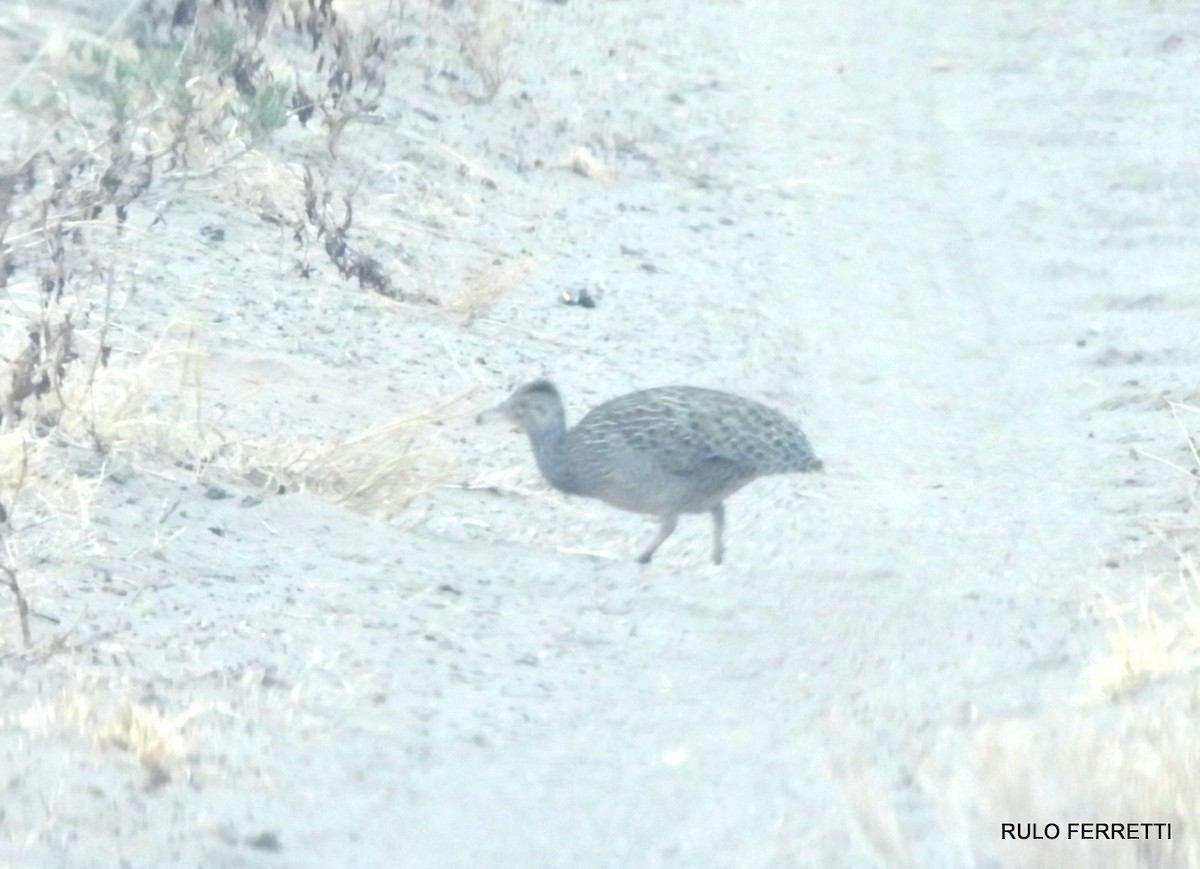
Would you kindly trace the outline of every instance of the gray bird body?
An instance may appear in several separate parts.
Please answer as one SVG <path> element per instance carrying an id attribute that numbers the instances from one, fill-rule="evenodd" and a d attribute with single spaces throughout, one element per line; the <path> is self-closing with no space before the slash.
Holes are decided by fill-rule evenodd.
<path id="1" fill-rule="evenodd" d="M 680 513 L 712 512 L 714 521 L 714 563 L 721 563 L 723 556 L 724 499 L 759 476 L 819 470 L 823 467 L 800 428 L 778 412 L 754 401 L 721 391 L 685 386 L 660 387 L 630 393 L 597 406 L 568 431 L 560 394 L 548 380 L 537 380 L 522 386 L 494 411 L 520 426 L 529 436 L 539 471 L 552 486 L 566 493 L 596 498 L 624 510 L 659 516 L 660 532 L 638 559 L 647 563 L 658 547 L 673 532 Z"/>

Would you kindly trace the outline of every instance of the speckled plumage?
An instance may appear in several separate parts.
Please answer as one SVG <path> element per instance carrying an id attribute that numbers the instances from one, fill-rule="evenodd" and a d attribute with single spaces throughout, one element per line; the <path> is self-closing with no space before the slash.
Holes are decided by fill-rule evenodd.
<path id="1" fill-rule="evenodd" d="M 723 560 L 724 499 L 759 476 L 822 469 L 801 429 L 777 411 L 745 398 L 720 391 L 684 386 L 663 387 L 634 392 L 603 403 L 586 414 L 574 428 L 567 429 L 562 401 L 556 388 L 546 379 L 522 385 L 494 411 L 519 425 L 528 434 L 539 469 L 550 484 L 567 493 L 597 498 L 622 509 L 659 516 L 661 531 L 637 559 L 645 564 L 674 530 L 680 513 L 712 512 L 714 522 L 714 564 Z"/>

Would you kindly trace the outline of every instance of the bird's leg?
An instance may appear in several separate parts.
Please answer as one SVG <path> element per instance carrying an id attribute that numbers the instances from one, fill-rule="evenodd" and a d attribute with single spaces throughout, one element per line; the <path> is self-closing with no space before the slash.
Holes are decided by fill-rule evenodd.
<path id="1" fill-rule="evenodd" d="M 655 538 L 643 552 L 638 556 L 637 561 L 642 564 L 649 563 L 653 555 L 659 546 L 675 531 L 678 519 L 677 515 L 662 516 L 659 531 Z"/>
<path id="2" fill-rule="evenodd" d="M 718 503 L 711 510 L 714 526 L 713 563 L 719 566 L 723 561 L 724 550 L 723 537 L 725 522 L 725 512 L 723 503 Z"/>

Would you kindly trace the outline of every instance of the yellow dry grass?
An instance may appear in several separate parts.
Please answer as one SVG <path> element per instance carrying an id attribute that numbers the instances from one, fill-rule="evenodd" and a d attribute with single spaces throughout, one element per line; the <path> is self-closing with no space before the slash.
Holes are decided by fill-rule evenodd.
<path id="1" fill-rule="evenodd" d="M 494 265 L 478 270 L 469 277 L 465 286 L 460 293 L 445 306 L 446 310 L 457 316 L 464 325 L 469 325 L 478 317 L 489 310 L 497 301 L 524 281 L 535 265 L 535 260 L 527 255 L 506 263 Z"/>
<path id="2" fill-rule="evenodd" d="M 432 447 L 416 447 L 416 435 L 436 418 L 431 412 L 376 426 L 337 442 L 331 443 L 314 438 L 296 438 L 228 440 L 210 466 L 246 480 L 266 491 L 304 491 L 356 509 L 396 512 L 416 498 L 448 480 L 452 466 L 449 460 Z"/>
<path id="3" fill-rule="evenodd" d="M 1195 671 L 1200 655 L 1200 572 L 1192 554 L 1180 552 L 1178 556 L 1178 572 L 1176 576 L 1151 579 L 1133 602 L 1121 603 L 1108 596 L 1103 598 L 1104 620 L 1108 624 L 1107 637 L 1108 648 L 1098 655 L 1086 674 L 1089 689 L 1099 696 L 1115 699 L 1161 680 Z"/>
<path id="4" fill-rule="evenodd" d="M 147 787 L 159 786 L 170 779 L 172 770 L 184 762 L 190 749 L 186 734 L 189 724 L 204 711 L 195 706 L 172 716 L 124 697 L 113 701 L 109 691 L 93 685 L 80 685 L 49 702 L 39 701 L 18 712 L 0 717 L 0 727 L 21 730 L 29 740 L 37 742 L 62 737 L 80 737 L 88 743 L 103 749 L 114 749 L 133 758 L 145 770 Z"/>
<path id="5" fill-rule="evenodd" d="M 1088 685 L 1094 693 L 1114 699 L 1160 680 L 1192 676 L 1200 662 L 1200 566 L 1196 562 L 1195 545 L 1199 536 L 1195 528 L 1170 526 L 1159 520 L 1159 526 L 1151 529 L 1172 554 L 1173 573 L 1148 578 L 1142 590 L 1129 602 L 1120 602 L 1107 595 L 1102 600 L 1102 619 L 1107 625 L 1108 648 L 1097 657 L 1087 673 Z M 1197 497 L 1197 480 L 1200 476 L 1200 451 L 1193 431 L 1200 422 L 1200 408 L 1180 403 L 1170 403 L 1170 410 L 1187 448 L 1190 466 L 1144 454 L 1177 471 L 1193 510 L 1200 507 Z M 1177 526 L 1178 518 L 1169 521 Z"/>

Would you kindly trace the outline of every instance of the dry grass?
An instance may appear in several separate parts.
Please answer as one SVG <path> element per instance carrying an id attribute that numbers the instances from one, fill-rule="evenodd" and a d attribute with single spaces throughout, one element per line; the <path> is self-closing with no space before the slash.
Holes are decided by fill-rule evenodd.
<path id="1" fill-rule="evenodd" d="M 468 67 L 477 76 L 478 90 L 468 94 L 477 102 L 488 102 L 496 98 L 504 84 L 512 76 L 512 66 L 509 55 L 514 45 L 514 26 L 518 13 L 514 0 L 469 0 L 461 5 L 453 22 L 459 42 L 461 54 Z"/>
<path id="2" fill-rule="evenodd" d="M 79 441 L 101 443 L 114 452 L 152 455 L 208 476 L 214 475 L 247 481 L 267 492 L 304 491 L 359 509 L 397 511 L 447 478 L 450 462 L 431 447 L 418 447 L 420 436 L 431 426 L 455 415 L 454 409 L 470 392 L 401 420 L 371 428 L 334 443 L 306 437 L 250 438 L 228 430 L 221 420 L 210 417 L 204 397 L 205 359 L 196 327 L 182 322 L 163 338 L 158 347 L 127 368 L 115 363 L 100 370 L 91 385 L 79 380 L 65 392 L 69 409 L 61 417 L 58 431 Z"/>
<path id="3" fill-rule="evenodd" d="M 1117 699 L 1161 680 L 1184 676 L 1195 671 L 1200 663 L 1200 571 L 1192 554 L 1179 551 L 1177 576 L 1150 580 L 1134 601 L 1124 604 L 1105 596 L 1103 618 L 1110 626 L 1107 633 L 1108 649 L 1096 658 L 1086 676 L 1091 692 L 1110 699 Z"/>
<path id="4" fill-rule="evenodd" d="M 153 788 L 167 783 L 171 779 L 170 769 L 186 758 L 187 744 L 183 737 L 183 730 L 197 712 L 191 710 L 176 716 L 166 716 L 155 709 L 126 700 L 107 716 L 97 720 L 94 734 L 99 744 L 129 753 L 140 763 L 147 776 L 146 787 Z"/>
<path id="5" fill-rule="evenodd" d="M 114 701 L 108 691 L 98 691 L 88 686 L 61 693 L 56 701 L 49 703 L 39 702 L 17 713 L 0 718 L 0 726 L 22 730 L 34 742 L 60 737 L 77 736 L 98 747 L 117 750 L 136 760 L 145 774 L 143 786 L 150 790 L 169 782 L 173 773 L 186 759 L 190 748 L 185 735 L 188 726 L 202 711 L 194 708 L 172 716 L 125 698 Z"/>
<path id="6" fill-rule="evenodd" d="M 201 323 L 180 321 L 170 324 L 155 344 L 142 353 L 112 353 L 105 364 L 68 379 L 61 390 L 62 405 L 55 413 L 55 435 L 64 442 L 106 453 L 155 455 L 173 462 L 191 461 L 207 453 L 221 441 L 214 424 L 206 419 L 204 407 L 205 355 Z"/>
<path id="7" fill-rule="evenodd" d="M 533 257 L 524 256 L 507 263 L 497 263 L 477 271 L 470 275 L 463 290 L 445 306 L 446 310 L 459 318 L 464 325 L 470 325 L 478 317 L 489 310 L 497 301 L 524 281 L 535 265 Z"/>
<path id="8" fill-rule="evenodd" d="M 59 463 L 55 461 L 54 445 L 45 438 L 38 435 L 36 423 L 27 421 L 0 434 L 0 490 L 8 500 L 4 505 L 5 512 L 11 512 L 14 498 L 21 499 L 25 517 L 41 517 L 52 513 L 73 512 L 79 507 L 72 478 L 64 473 Z"/>
<path id="9" fill-rule="evenodd" d="M 361 510 L 399 511 L 416 498 L 443 483 L 450 477 L 452 465 L 448 459 L 431 448 L 421 449 L 416 444 L 416 438 L 435 418 L 433 412 L 372 428 L 337 443 L 328 443 L 312 438 L 227 441 L 209 467 L 244 479 L 268 492 L 303 491 Z"/>
<path id="10" fill-rule="evenodd" d="M 1094 662 L 1087 675 L 1090 688 L 1102 696 L 1115 699 L 1161 680 L 1192 676 L 1200 662 L 1200 566 L 1196 562 L 1195 545 L 1200 536 L 1196 528 L 1162 526 L 1151 529 L 1172 555 L 1174 573 L 1150 578 L 1133 602 L 1120 602 L 1105 596 L 1101 618 L 1109 624 L 1108 637 L 1109 648 Z M 1186 488 L 1192 511 L 1199 508 L 1196 479 L 1200 477 L 1200 451 L 1192 431 L 1200 421 L 1200 409 L 1185 404 L 1171 403 L 1170 408 L 1185 444 L 1190 463 L 1182 464 L 1155 456 L 1148 456 L 1178 472 L 1180 481 Z"/>

